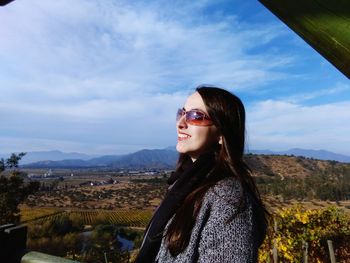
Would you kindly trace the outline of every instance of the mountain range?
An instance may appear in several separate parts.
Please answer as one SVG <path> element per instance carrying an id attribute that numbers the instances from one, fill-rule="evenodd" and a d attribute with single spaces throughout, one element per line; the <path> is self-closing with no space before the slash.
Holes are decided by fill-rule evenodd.
<path id="1" fill-rule="evenodd" d="M 35 163 L 34 162 L 49 160 L 52 161 L 58 161 L 72 159 L 88 160 L 92 158 L 93 158 L 93 156 L 82 153 L 73 152 L 69 152 L 69 153 L 56 150 L 51 150 L 53 151 L 41 151 L 27 152 L 25 156 L 21 159 L 20 163 L 23 164 Z M 7 154 L 0 154 L 0 158 L 4 158 L 4 159 L 8 158 L 11 154 L 9 153 L 5 153 Z"/>
<path id="2" fill-rule="evenodd" d="M 275 155 L 289 155 L 300 156 L 322 160 L 333 160 L 341 162 L 350 163 L 350 156 L 345 155 L 332 152 L 324 150 L 314 150 L 308 149 L 295 148 L 284 151 L 280 151 L 262 150 L 253 150 L 249 152 L 256 154 Z"/>
<path id="3" fill-rule="evenodd" d="M 93 167 L 100 168 L 104 167 L 113 168 L 140 169 L 148 168 L 157 169 L 172 169 L 175 165 L 178 157 L 178 153 L 174 150 L 168 149 L 155 149 L 151 150 L 147 149 L 144 149 L 130 154 L 122 155 L 108 155 L 92 158 L 87 160 L 77 159 L 67 159 L 55 161 L 49 160 L 39 161 L 32 163 L 23 164 L 22 167 L 27 168 L 88 168 Z"/>
<path id="4" fill-rule="evenodd" d="M 163 169 L 174 168 L 178 155 L 174 147 L 168 147 L 164 149 L 144 149 L 133 153 L 122 155 L 107 155 L 96 157 L 81 153 L 65 153 L 60 151 L 32 152 L 28 152 L 21 161 L 21 166 L 24 168 L 79 168 L 98 167 L 121 168 L 133 169 L 148 168 L 158 168 Z M 350 163 L 350 156 L 335 153 L 323 150 L 311 150 L 296 148 L 285 151 L 257 150 L 250 150 L 248 153 L 263 155 L 289 155 L 300 156 L 322 160 L 333 160 L 341 162 Z M 6 155 L 2 154 L 0 158 L 7 158 L 10 154 Z"/>

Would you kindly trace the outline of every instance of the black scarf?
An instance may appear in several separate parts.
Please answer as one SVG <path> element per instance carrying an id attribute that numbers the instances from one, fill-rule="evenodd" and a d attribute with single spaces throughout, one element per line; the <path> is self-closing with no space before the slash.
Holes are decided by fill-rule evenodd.
<path id="1" fill-rule="evenodd" d="M 176 212 L 176 211 L 181 205 L 185 198 L 208 176 L 209 172 L 213 169 L 215 162 L 214 154 L 210 153 L 200 156 L 194 163 L 190 160 L 182 166 L 182 169 L 175 173 L 169 178 L 168 183 L 172 184 L 169 189 L 164 199 L 154 214 L 145 232 L 145 236 L 139 253 L 135 262 L 135 263 L 154 262 L 164 235 L 163 232 L 167 223 Z"/>

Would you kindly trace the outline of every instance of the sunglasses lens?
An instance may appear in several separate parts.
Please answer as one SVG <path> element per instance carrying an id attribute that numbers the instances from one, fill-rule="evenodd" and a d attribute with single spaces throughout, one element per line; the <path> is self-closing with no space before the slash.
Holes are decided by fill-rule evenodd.
<path id="1" fill-rule="evenodd" d="M 179 121 L 180 119 L 184 114 L 184 113 L 183 109 L 178 109 L 176 116 L 176 121 Z"/>
<path id="2" fill-rule="evenodd" d="M 212 123 L 212 121 L 205 116 L 205 114 L 199 111 L 197 111 L 193 110 L 193 111 L 186 112 L 186 122 L 192 125 L 200 126 L 204 126 L 211 125 Z"/>
<path id="3" fill-rule="evenodd" d="M 195 110 L 191 110 L 186 112 L 184 109 L 178 109 L 176 116 L 176 121 L 178 121 L 182 118 L 181 117 L 185 115 L 185 120 L 187 124 L 198 126 L 209 126 L 213 124 L 211 120 L 203 113 L 199 111 Z"/>
<path id="4" fill-rule="evenodd" d="M 200 125 L 202 121 L 204 116 L 200 112 L 194 111 L 189 111 L 187 112 L 186 113 L 186 122 L 192 125 Z"/>

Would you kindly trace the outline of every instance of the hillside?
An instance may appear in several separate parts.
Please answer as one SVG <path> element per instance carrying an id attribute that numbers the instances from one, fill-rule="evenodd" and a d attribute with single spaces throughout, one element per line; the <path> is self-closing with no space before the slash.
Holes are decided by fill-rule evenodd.
<path id="1" fill-rule="evenodd" d="M 320 173 L 324 172 L 329 169 L 345 167 L 350 167 L 350 164 L 333 161 L 318 160 L 299 156 L 267 155 L 261 155 L 249 154 L 244 157 L 248 165 L 252 169 L 254 176 L 276 176 L 282 178 L 304 178 L 308 176 L 311 176 L 316 173 Z"/>
<path id="2" fill-rule="evenodd" d="M 310 159 L 303 157 L 287 156 L 247 155 L 246 160 L 252 170 L 261 193 L 265 195 L 279 196 L 286 200 L 291 199 L 306 200 L 310 200 L 314 199 L 338 201 L 343 200 L 350 200 L 350 164 L 333 161 L 327 161 Z"/>

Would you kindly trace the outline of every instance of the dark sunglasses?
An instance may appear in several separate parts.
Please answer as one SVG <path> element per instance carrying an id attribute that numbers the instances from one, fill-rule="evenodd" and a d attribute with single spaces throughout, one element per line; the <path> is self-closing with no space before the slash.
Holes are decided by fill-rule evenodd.
<path id="1" fill-rule="evenodd" d="M 188 124 L 198 126 L 209 126 L 213 124 L 213 123 L 209 116 L 199 110 L 193 110 L 187 111 L 184 109 L 178 109 L 176 117 L 176 121 L 179 121 L 183 115 L 184 117 L 185 115 L 185 122 Z"/>

